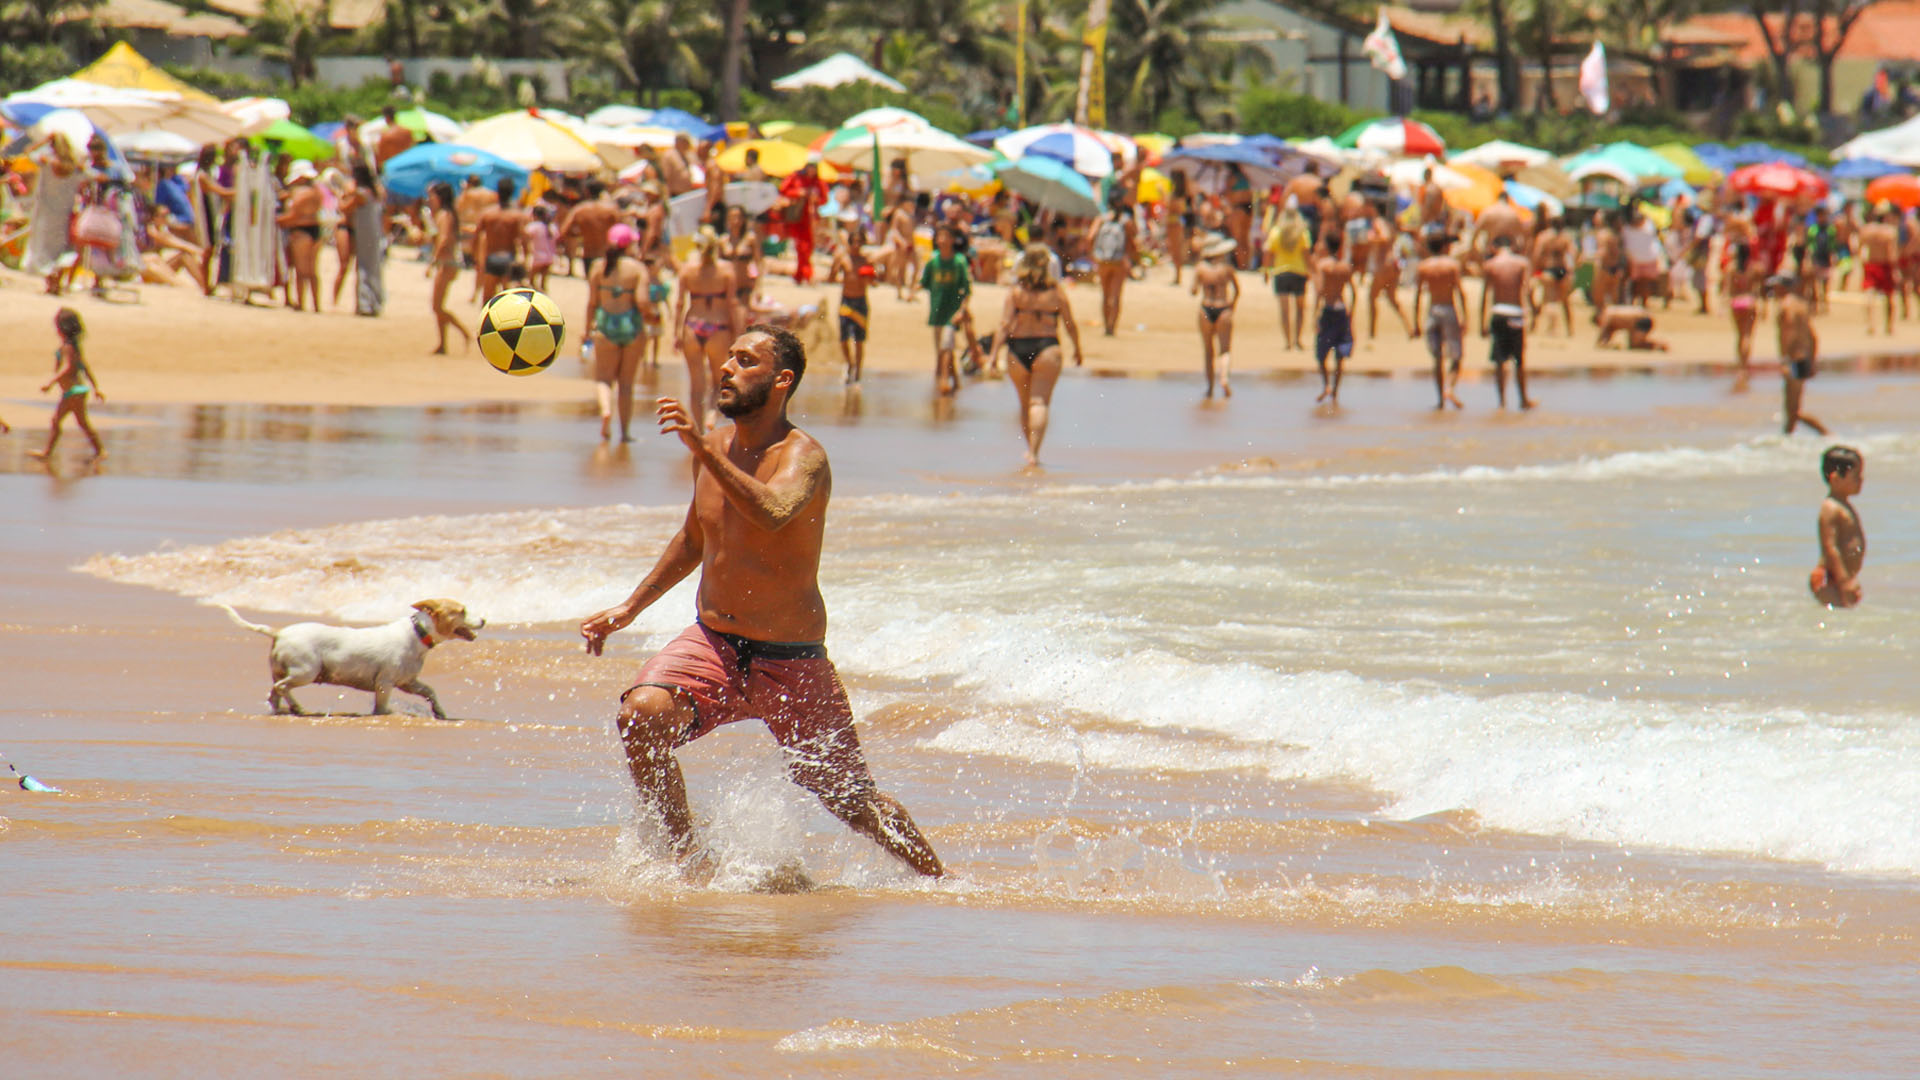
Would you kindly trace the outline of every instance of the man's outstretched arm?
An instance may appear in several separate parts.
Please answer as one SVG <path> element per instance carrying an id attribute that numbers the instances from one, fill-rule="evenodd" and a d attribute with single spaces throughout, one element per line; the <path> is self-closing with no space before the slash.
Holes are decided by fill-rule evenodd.
<path id="1" fill-rule="evenodd" d="M 703 537 L 697 517 L 690 505 L 684 525 L 670 540 L 653 568 L 625 601 L 588 618 L 580 625 L 588 653 L 601 656 L 605 640 L 610 634 L 627 626 L 644 610 L 701 565 L 703 553 Z"/>

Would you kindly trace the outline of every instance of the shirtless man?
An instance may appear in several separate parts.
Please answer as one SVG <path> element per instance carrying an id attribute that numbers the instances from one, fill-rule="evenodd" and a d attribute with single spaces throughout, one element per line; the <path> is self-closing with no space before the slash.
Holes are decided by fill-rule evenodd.
<path id="1" fill-rule="evenodd" d="M 1594 216 L 1595 246 L 1591 291 L 1594 323 L 1598 326 L 1606 309 L 1619 303 L 1621 287 L 1625 279 L 1627 267 L 1621 240 L 1612 217 L 1604 211 L 1596 211 Z"/>
<path id="2" fill-rule="evenodd" d="M 586 198 L 571 208 L 561 222 L 558 230 L 561 246 L 572 252 L 576 240 L 579 252 L 589 271 L 592 265 L 603 259 L 606 251 L 608 230 L 618 221 L 617 210 L 611 201 L 607 199 L 605 185 L 598 180 L 589 180 L 586 187 Z"/>
<path id="3" fill-rule="evenodd" d="M 384 126 L 376 142 L 374 156 L 374 170 L 377 176 L 388 160 L 412 147 L 416 141 L 413 133 L 397 121 L 395 108 L 388 106 L 383 109 Z"/>
<path id="4" fill-rule="evenodd" d="M 1383 298 L 1410 337 L 1415 336 L 1414 326 L 1398 303 L 1397 292 L 1401 276 L 1401 253 L 1399 248 L 1403 241 L 1402 229 L 1389 215 L 1382 213 L 1373 218 L 1372 261 L 1368 269 L 1368 320 L 1370 341 L 1377 336 L 1378 309 Z"/>
<path id="5" fill-rule="evenodd" d="M 1422 228 L 1438 226 L 1444 228 L 1448 222 L 1448 210 L 1444 195 L 1444 191 L 1434 179 L 1432 169 L 1428 168 L 1424 173 L 1418 196 Z"/>
<path id="6" fill-rule="evenodd" d="M 643 204 L 638 216 L 638 230 L 641 234 L 640 257 L 659 275 L 663 267 L 678 274 L 679 268 L 673 254 L 667 207 L 659 181 L 647 181 L 640 186 Z"/>
<path id="7" fill-rule="evenodd" d="M 1229 238 L 1213 241 L 1204 252 L 1204 260 L 1194 271 L 1189 293 L 1200 296 L 1197 324 L 1203 347 L 1203 358 L 1206 387 L 1205 398 L 1212 399 L 1215 390 L 1217 353 L 1219 386 L 1224 397 L 1231 397 L 1231 347 L 1234 309 L 1239 298 L 1237 278 L 1231 260 L 1237 250 Z"/>
<path id="8" fill-rule="evenodd" d="M 1493 254 L 1482 266 L 1483 285 L 1479 314 L 1481 338 L 1491 339 L 1490 360 L 1495 369 L 1499 408 L 1505 409 L 1506 363 L 1512 360 L 1520 407 L 1524 410 L 1534 407 L 1527 394 L 1524 367 L 1524 353 L 1527 313 L 1524 304 L 1532 269 L 1531 261 L 1513 250 L 1514 241 L 1510 236 L 1500 235 L 1493 238 Z"/>
<path id="9" fill-rule="evenodd" d="M 1360 190 L 1350 190 L 1342 203 L 1341 211 L 1344 223 L 1344 248 L 1351 273 L 1356 278 L 1368 270 L 1374 246 L 1374 225 L 1375 209 L 1371 200 Z"/>
<path id="10" fill-rule="evenodd" d="M 842 225 L 842 238 L 835 255 L 830 280 L 837 277 L 842 289 L 838 311 L 840 347 L 845 365 L 845 384 L 858 384 L 862 377 L 869 316 L 868 289 L 876 270 L 868 260 L 857 219 Z"/>
<path id="11" fill-rule="evenodd" d="M 1861 492 L 1864 480 L 1864 459 L 1852 446 L 1831 446 L 1823 455 L 1820 469 L 1829 489 L 1819 509 L 1818 532 L 1821 560 L 1809 577 L 1809 588 L 1816 600 L 1831 607 L 1853 607 L 1861 601 L 1862 590 L 1858 577 L 1863 564 L 1866 543 L 1858 512 L 1851 506 L 1850 497 Z"/>
<path id="12" fill-rule="evenodd" d="M 817 580 L 832 480 L 824 448 L 787 418 L 787 405 L 807 365 L 803 346 L 792 333 L 770 326 L 754 326 L 734 341 L 721 372 L 717 407 L 732 423 L 702 436 L 685 405 L 671 398 L 658 399 L 660 431 L 679 437 L 697 467 L 694 493 L 685 522 L 629 599 L 582 621 L 587 652 L 599 656 L 609 635 L 623 627 L 699 567 L 698 621 L 647 662 L 621 700 L 617 726 L 640 799 L 661 820 L 672 853 L 688 876 L 699 879 L 712 869 L 694 834 L 682 773 L 673 751 L 724 724 L 757 716 L 787 751 L 787 774 L 841 820 L 925 876 L 943 875 L 941 862 L 901 804 L 877 790 L 861 751 L 847 696 L 824 647 L 827 615 Z"/>
<path id="13" fill-rule="evenodd" d="M 1466 308 L 1462 266 L 1448 252 L 1452 239 L 1443 229 L 1428 229 L 1426 237 L 1427 256 L 1416 266 L 1416 293 L 1413 305 L 1413 321 L 1419 322 L 1422 296 L 1431 296 L 1431 302 L 1425 326 L 1427 346 L 1432 357 L 1434 380 L 1438 397 L 1437 410 L 1451 403 L 1458 409 L 1463 407 L 1456 394 L 1463 351 L 1462 311 Z M 1448 363 L 1443 369 L 1443 352 Z"/>
<path id="14" fill-rule="evenodd" d="M 1596 341 L 1596 347 L 1608 346 L 1615 334 L 1624 332 L 1627 336 L 1625 347 L 1630 350 L 1655 351 L 1669 351 L 1669 343 L 1651 336 L 1654 322 L 1650 309 L 1640 305 L 1613 304 L 1605 308 L 1599 319 L 1599 335 Z"/>
<path id="15" fill-rule="evenodd" d="M 1574 242 L 1563 229 L 1559 219 L 1547 217 L 1543 228 L 1534 236 L 1529 259 L 1538 277 L 1532 305 L 1533 328 L 1538 330 L 1541 313 L 1555 304 L 1559 305 L 1562 323 L 1566 336 L 1573 337 L 1571 302 L 1573 288 L 1572 273 L 1574 258 Z"/>
<path id="16" fill-rule="evenodd" d="M 1510 249 L 1518 248 L 1525 243 L 1527 230 L 1518 208 L 1512 203 L 1509 195 L 1503 189 L 1496 201 L 1481 213 L 1476 226 L 1475 248 L 1484 259 L 1492 256 L 1495 242 L 1503 237 L 1508 240 Z"/>
<path id="17" fill-rule="evenodd" d="M 1893 334 L 1893 297 L 1899 286 L 1896 263 L 1898 242 L 1897 213 L 1890 205 L 1883 205 L 1873 222 L 1862 227 L 1858 233 L 1863 269 L 1863 288 L 1871 294 L 1879 294 L 1883 312 L 1885 333 Z M 1873 334 L 1873 302 L 1871 296 L 1865 306 L 1868 333 Z"/>
<path id="18" fill-rule="evenodd" d="M 1354 265 L 1342 257 L 1340 236 L 1328 237 L 1325 254 L 1316 261 L 1313 277 L 1317 309 L 1315 356 L 1322 379 L 1322 390 L 1315 402 L 1330 401 L 1337 406 L 1337 396 L 1344 369 L 1344 362 L 1351 354 L 1353 345 L 1352 312 L 1357 305 L 1357 290 Z M 1330 378 L 1328 368 L 1329 355 L 1335 363 Z"/>
<path id="19" fill-rule="evenodd" d="M 1783 387 L 1783 433 L 1791 435 L 1798 424 L 1803 423 L 1820 435 L 1826 435 L 1829 431 L 1821 422 L 1801 410 L 1804 382 L 1814 376 L 1817 360 L 1817 337 L 1811 325 L 1811 311 L 1793 279 L 1783 275 L 1768 280 L 1769 291 L 1776 304 L 1776 322 Z"/>
<path id="20" fill-rule="evenodd" d="M 1910 296 L 1920 297 L 1920 223 L 1909 209 L 1904 225 L 1903 238 L 1900 244 L 1899 273 L 1901 289 L 1901 318 L 1905 321 L 1909 316 L 1908 300 Z"/>
<path id="21" fill-rule="evenodd" d="M 691 168 L 692 154 L 692 141 L 689 135 L 682 133 L 675 136 L 673 147 L 661 153 L 657 161 L 668 199 L 692 190 L 697 186 L 693 180 Z"/>
<path id="22" fill-rule="evenodd" d="M 460 225 L 460 249 L 469 267 L 475 266 L 475 226 L 480 216 L 488 209 L 496 205 L 498 201 L 496 192 L 485 188 L 477 174 L 470 174 L 456 200 L 455 209 Z M 478 284 L 476 279 L 475 292 L 477 296 Z"/>
<path id="23" fill-rule="evenodd" d="M 514 184 L 511 179 L 501 178 L 496 187 L 498 203 L 482 213 L 475 225 L 475 254 L 477 265 L 477 291 L 483 303 L 508 287 L 516 262 L 525 265 L 527 244 L 525 233 L 528 216 L 526 212 L 516 208 Z"/>

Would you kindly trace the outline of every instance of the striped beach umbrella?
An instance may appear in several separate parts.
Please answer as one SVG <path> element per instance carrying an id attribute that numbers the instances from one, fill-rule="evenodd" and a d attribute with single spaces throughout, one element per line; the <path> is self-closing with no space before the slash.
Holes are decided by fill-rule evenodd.
<path id="1" fill-rule="evenodd" d="M 1334 138 L 1335 145 L 1349 149 L 1377 152 L 1397 156 L 1419 157 L 1426 155 L 1444 156 L 1447 150 L 1444 141 L 1429 125 L 1404 118 L 1384 118 L 1354 125 Z"/>

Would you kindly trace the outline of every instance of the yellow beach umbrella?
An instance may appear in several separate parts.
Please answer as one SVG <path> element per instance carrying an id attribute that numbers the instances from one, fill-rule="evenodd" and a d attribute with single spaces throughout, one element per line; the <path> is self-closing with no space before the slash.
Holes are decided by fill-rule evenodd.
<path id="1" fill-rule="evenodd" d="M 1666 143 L 1652 148 L 1653 152 L 1682 169 L 1682 179 L 1688 184 L 1697 188 L 1716 185 L 1721 178 L 1720 172 L 1709 165 L 1690 147 L 1679 143 Z"/>
<path id="2" fill-rule="evenodd" d="M 1139 202 L 1149 204 L 1157 204 L 1166 200 L 1171 192 L 1171 182 L 1169 177 L 1158 169 L 1149 167 L 1142 170 L 1136 193 Z"/>
<path id="3" fill-rule="evenodd" d="M 740 173 L 747 167 L 746 158 L 748 150 L 757 150 L 759 154 L 758 164 L 769 176 L 784 177 L 799 170 L 806 164 L 809 151 L 803 146 L 780 139 L 762 139 L 731 144 L 714 159 L 721 169 L 730 173 Z"/>
<path id="4" fill-rule="evenodd" d="M 769 122 L 760 126 L 761 133 L 768 139 L 778 139 L 802 146 L 808 146 L 821 136 L 827 133 L 828 129 L 818 125 L 781 120 Z"/>
<path id="5" fill-rule="evenodd" d="M 209 104 L 216 103 L 218 99 L 167 73 L 154 65 L 125 41 L 116 43 L 95 62 L 74 73 L 72 77 L 85 82 L 122 89 L 177 93 L 186 99 Z"/>
<path id="6" fill-rule="evenodd" d="M 461 136 L 461 144 L 492 153 L 526 169 L 544 168 L 559 172 L 597 172 L 609 164 L 598 150 L 565 125 L 548 119 L 529 109 L 496 115 L 469 126 Z"/>

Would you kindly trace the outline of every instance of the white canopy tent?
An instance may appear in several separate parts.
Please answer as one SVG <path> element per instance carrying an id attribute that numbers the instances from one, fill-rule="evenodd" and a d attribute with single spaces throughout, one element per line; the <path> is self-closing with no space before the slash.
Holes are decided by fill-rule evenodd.
<path id="1" fill-rule="evenodd" d="M 1542 165 L 1554 160 L 1554 155 L 1547 151 L 1503 140 L 1494 140 L 1469 149 L 1448 155 L 1447 161 L 1454 163 L 1470 164 L 1497 171 L 1503 166 L 1512 166 L 1516 168 Z"/>
<path id="2" fill-rule="evenodd" d="M 1842 144 L 1832 152 L 1835 159 L 1873 158 L 1908 167 L 1920 167 L 1920 115 L 1897 125 L 1860 135 Z"/>
<path id="3" fill-rule="evenodd" d="M 777 90 L 788 91 L 810 88 L 830 88 L 857 82 L 870 83 L 898 93 L 906 93 L 906 87 L 848 52 L 840 52 L 808 67 L 773 81 L 771 85 Z"/>

